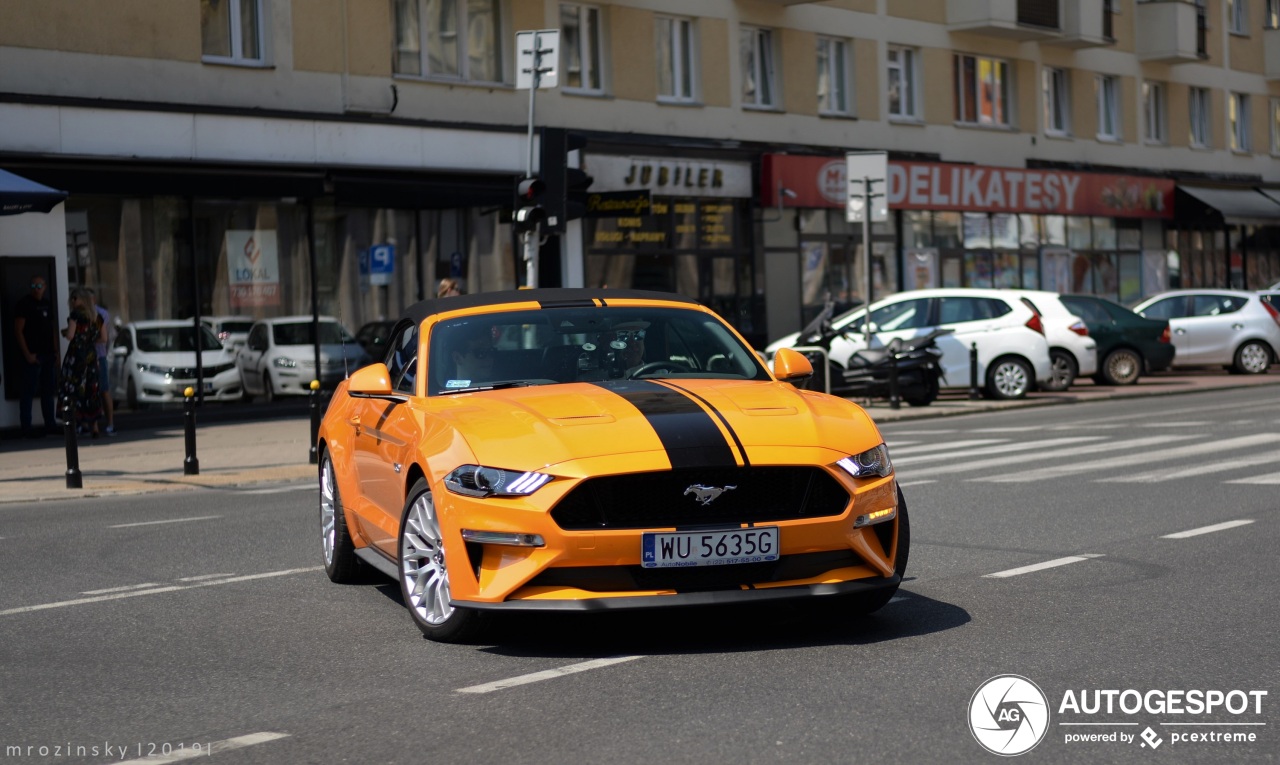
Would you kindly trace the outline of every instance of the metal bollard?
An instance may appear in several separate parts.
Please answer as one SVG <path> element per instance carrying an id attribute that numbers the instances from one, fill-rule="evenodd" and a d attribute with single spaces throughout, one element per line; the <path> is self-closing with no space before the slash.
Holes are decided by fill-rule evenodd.
<path id="1" fill-rule="evenodd" d="M 979 400 L 980 394 L 978 384 L 978 352 L 976 342 L 971 344 L 969 359 L 970 365 L 970 383 L 968 396 L 969 400 Z"/>
<path id="2" fill-rule="evenodd" d="M 320 422 L 320 409 L 319 405 L 320 389 L 320 384 L 318 380 L 312 380 L 310 384 L 310 398 L 311 430 L 309 464 L 318 464 L 318 446 L 317 446 Z"/>
<path id="3" fill-rule="evenodd" d="M 900 409 L 901 405 L 901 398 L 899 388 L 899 372 L 898 368 L 899 354 L 895 353 L 890 356 L 889 379 L 889 405 L 891 409 Z"/>
<path id="4" fill-rule="evenodd" d="M 79 489 L 83 488 L 81 471 L 78 460 L 78 447 L 74 409 L 69 396 L 65 395 L 61 397 L 61 405 L 64 422 L 63 427 L 64 431 L 67 468 L 65 476 L 67 489 Z"/>
<path id="5" fill-rule="evenodd" d="M 184 475 L 199 475 L 199 463 L 196 453 L 195 413 L 194 388 L 188 386 L 184 391 L 184 415 L 186 456 L 184 462 Z"/>

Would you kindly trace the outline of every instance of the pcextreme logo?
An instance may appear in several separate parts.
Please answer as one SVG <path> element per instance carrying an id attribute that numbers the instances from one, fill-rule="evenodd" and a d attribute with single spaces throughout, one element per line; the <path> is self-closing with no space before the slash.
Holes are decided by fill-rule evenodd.
<path id="1" fill-rule="evenodd" d="M 1046 696 L 1035 683 L 1020 675 L 999 675 L 988 680 L 973 694 L 969 706 L 969 727 L 976 741 L 987 751 L 1004 756 L 1019 755 L 1031 750 L 1043 740 L 1049 728 L 1049 705 Z"/>
<path id="2" fill-rule="evenodd" d="M 1185 747 L 1255 745 L 1264 739 L 1267 723 L 1262 713 L 1267 690 L 1167 689 L 1084 689 L 1066 689 L 1057 707 L 1058 726 L 1064 745 L 1083 746 L 1134 745 L 1151 752 Z M 985 750 L 1000 756 L 1018 756 L 1036 747 L 1048 735 L 1052 704 L 1039 686 L 1024 676 L 1008 674 L 990 678 L 972 695 L 968 710 L 968 724 L 975 739 Z"/>

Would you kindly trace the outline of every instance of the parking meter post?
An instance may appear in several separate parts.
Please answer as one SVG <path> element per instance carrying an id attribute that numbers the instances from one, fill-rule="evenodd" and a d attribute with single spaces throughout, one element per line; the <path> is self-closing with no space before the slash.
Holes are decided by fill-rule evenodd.
<path id="1" fill-rule="evenodd" d="M 83 488 L 81 471 L 78 460 L 78 448 L 74 410 L 69 396 L 63 394 L 60 403 L 63 420 L 67 469 L 65 474 L 66 488 L 71 489 L 79 489 Z"/>
<path id="2" fill-rule="evenodd" d="M 310 384 L 310 399 L 311 431 L 309 460 L 310 464 L 318 464 L 318 446 L 317 446 L 320 422 L 320 409 L 319 405 L 320 385 L 319 380 L 312 380 Z"/>
<path id="3" fill-rule="evenodd" d="M 976 342 L 971 344 L 969 357 L 970 367 L 970 383 L 968 396 L 969 400 L 978 400 L 980 397 L 978 385 L 978 352 Z"/>
<path id="4" fill-rule="evenodd" d="M 194 388 L 188 386 L 184 391 L 184 409 L 185 443 L 186 456 L 184 462 L 184 475 L 199 475 L 199 463 L 196 452 L 195 411 Z"/>
<path id="5" fill-rule="evenodd" d="M 900 409 L 901 404 L 901 400 L 899 388 L 899 375 L 898 373 L 899 355 L 895 353 L 890 356 L 889 377 L 889 404 L 891 409 Z"/>

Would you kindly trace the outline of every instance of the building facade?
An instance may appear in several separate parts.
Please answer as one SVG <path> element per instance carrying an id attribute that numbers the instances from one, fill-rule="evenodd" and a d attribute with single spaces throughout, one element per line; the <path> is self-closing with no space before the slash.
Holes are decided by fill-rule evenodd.
<path id="1" fill-rule="evenodd" d="M 1272 0 L 826 0 L 712 0 L 694 5 L 668 0 L 586 3 L 533 0 L 121 0 L 109 4 L 54 0 L 8 0 L 0 6 L 0 167 L 67 191 L 64 294 L 87 284 L 121 321 L 232 314 L 256 317 L 313 312 L 336 316 L 350 328 L 395 314 L 453 276 L 470 292 L 519 287 L 527 278 L 510 216 L 514 185 L 529 167 L 541 173 L 543 127 L 571 129 L 586 141 L 566 159 L 593 177 L 590 195 L 638 194 L 644 207 L 597 204 L 541 241 L 539 285 L 646 287 L 695 296 L 722 312 L 755 344 L 794 330 L 827 298 L 846 304 L 925 284 L 1019 286 L 1092 291 L 1126 301 L 1176 285 L 1262 287 L 1280 278 L 1280 10 Z M 887 151 L 890 219 L 871 228 L 872 284 L 862 284 L 862 231 L 845 218 L 839 167 L 848 150 Z M 517 30 L 559 30 L 557 88 L 536 91 L 533 146 L 528 136 L 529 91 L 517 89 Z M 1068 188 L 1092 195 L 1085 207 L 1068 206 Z"/>

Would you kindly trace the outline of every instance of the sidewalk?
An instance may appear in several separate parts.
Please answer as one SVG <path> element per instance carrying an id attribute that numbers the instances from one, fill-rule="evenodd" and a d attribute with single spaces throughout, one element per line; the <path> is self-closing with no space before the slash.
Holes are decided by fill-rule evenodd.
<path id="1" fill-rule="evenodd" d="M 66 489 L 66 454 L 62 436 L 50 436 L 38 441 L 0 440 L 0 504 L 246 485 L 264 482 L 301 482 L 314 480 L 318 468 L 310 463 L 310 417 L 303 413 L 268 419 L 253 418 L 254 408 L 244 408 L 239 422 L 197 422 L 197 451 L 200 473 L 192 476 L 184 475 L 185 446 L 182 411 L 174 409 L 133 419 L 126 413 L 118 419 L 122 434 L 116 438 L 80 439 L 78 451 L 83 489 Z M 1280 385 L 1280 373 L 1251 376 L 1231 375 L 1217 369 L 1151 375 L 1141 379 L 1137 385 L 1124 387 L 1099 386 L 1085 380 L 1063 393 L 1036 393 L 1021 401 L 969 400 L 966 392 L 948 392 L 930 406 L 891 409 L 886 401 L 873 401 L 866 408 L 876 422 L 943 417 L 985 411 L 1065 404 L 1131 397 L 1168 395 L 1263 385 Z"/>

